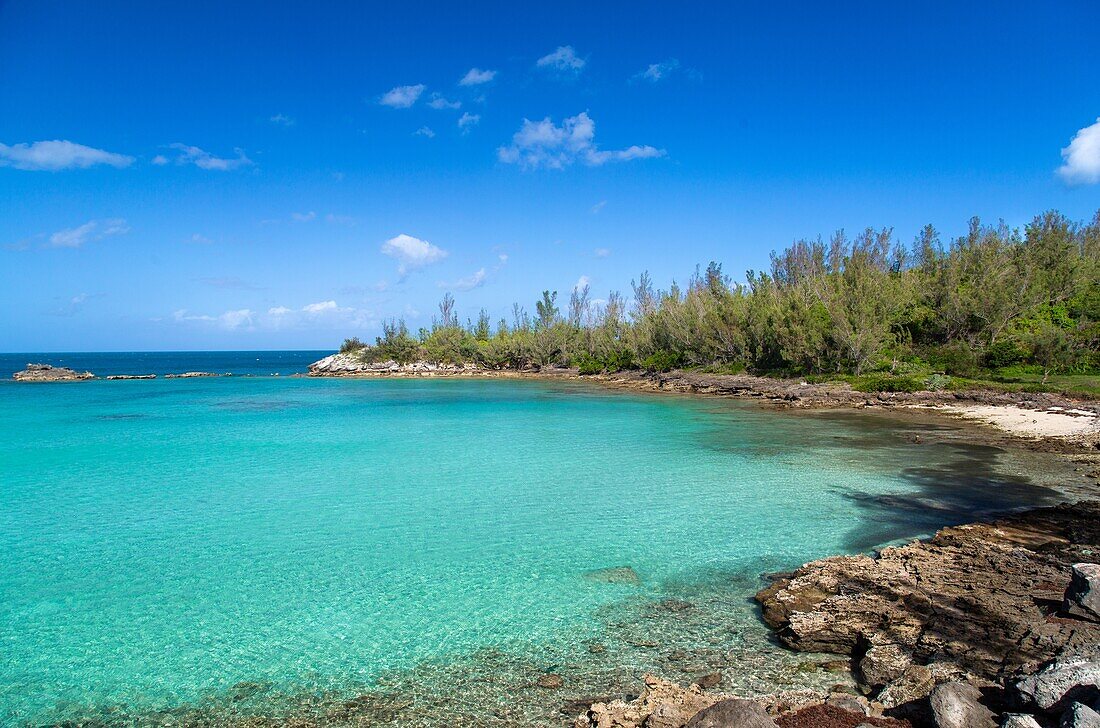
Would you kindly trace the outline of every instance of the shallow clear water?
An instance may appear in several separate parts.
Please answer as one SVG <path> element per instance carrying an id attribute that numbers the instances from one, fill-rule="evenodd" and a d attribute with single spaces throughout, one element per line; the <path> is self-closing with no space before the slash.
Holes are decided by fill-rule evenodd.
<path id="1" fill-rule="evenodd" d="M 133 715 L 181 705 L 237 704 L 243 684 L 262 706 L 309 696 L 344 696 L 457 664 L 447 680 L 504 661 L 517 685 L 546 669 L 564 672 L 575 690 L 611 689 L 643 669 L 694 670 L 761 662 L 756 679 L 784 670 L 791 657 L 770 644 L 749 600 L 761 575 L 829 554 L 857 551 L 971 516 L 1057 497 L 1043 486 L 1073 478 L 1050 459 L 968 445 L 953 428 L 847 414 L 781 414 L 730 401 L 623 394 L 581 384 L 491 380 L 218 379 L 0 385 L 0 724 L 51 721 L 103 712 Z M 629 564 L 640 584 L 604 583 L 585 572 Z"/>

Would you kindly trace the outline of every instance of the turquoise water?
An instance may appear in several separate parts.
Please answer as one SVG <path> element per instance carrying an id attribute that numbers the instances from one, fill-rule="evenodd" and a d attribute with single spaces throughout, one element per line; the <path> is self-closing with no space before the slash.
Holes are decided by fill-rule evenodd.
<path id="1" fill-rule="evenodd" d="M 568 674 L 570 690 L 613 688 L 608 675 L 630 662 L 623 681 L 684 651 L 733 675 L 742 659 L 761 662 L 759 675 L 791 658 L 770 643 L 748 600 L 761 575 L 828 554 L 856 551 L 983 512 L 1050 500 L 1057 494 L 1041 486 L 1074 477 L 1039 456 L 968 445 L 952 427 L 847 414 L 781 414 L 730 401 L 625 394 L 579 384 L 499 380 L 218 379 L 0 385 L 0 724 L 21 724 L 87 716 L 131 716 L 181 706 L 253 705 L 261 712 L 299 701 L 346 697 L 424 671 L 466 665 L 448 676 L 478 674 L 470 661 L 505 661 L 527 676 L 550 669 Z M 608 583 L 585 576 L 589 570 L 629 565 L 641 583 Z M 683 600 L 696 610 L 661 607 L 670 598 Z"/>

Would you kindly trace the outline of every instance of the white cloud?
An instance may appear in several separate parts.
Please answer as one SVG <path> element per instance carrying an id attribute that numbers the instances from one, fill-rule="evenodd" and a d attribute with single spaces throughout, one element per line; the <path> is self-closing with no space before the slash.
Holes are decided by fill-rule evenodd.
<path id="1" fill-rule="evenodd" d="M 413 134 L 416 136 L 422 136 L 428 138 L 434 138 L 436 135 L 434 131 L 430 128 L 426 126 L 422 126 Z"/>
<path id="2" fill-rule="evenodd" d="M 282 306 L 274 307 L 268 309 L 268 315 L 277 317 L 279 316 L 283 316 L 292 312 L 292 309 Z"/>
<path id="3" fill-rule="evenodd" d="M 189 241 L 194 244 L 211 244 L 213 241 L 209 238 L 199 233 L 195 233 L 190 237 Z"/>
<path id="4" fill-rule="evenodd" d="M 173 319 L 177 322 L 183 323 L 188 322 L 195 322 L 214 323 L 228 330 L 234 330 L 242 328 L 252 329 L 254 312 L 247 309 L 229 310 L 217 316 L 190 314 L 187 309 L 181 309 L 173 312 Z"/>
<path id="5" fill-rule="evenodd" d="M 606 151 L 599 150 L 594 140 L 595 124 L 585 111 L 575 116 L 566 118 L 559 127 L 548 117 L 535 123 L 525 118 L 519 131 L 514 134 L 512 145 L 498 148 L 498 157 L 502 162 L 520 165 L 525 168 L 534 169 L 541 167 L 562 169 L 578 160 L 589 166 L 598 166 L 610 161 L 624 161 L 665 156 L 665 151 L 651 146 L 632 146 L 622 150 Z"/>
<path id="6" fill-rule="evenodd" d="M 54 233 L 48 237 L 47 247 L 78 248 L 87 243 L 130 232 L 125 219 L 117 218 L 104 220 L 92 220 L 77 227 L 63 230 Z"/>
<path id="7" fill-rule="evenodd" d="M 607 202 L 605 199 L 593 205 L 590 210 L 592 214 L 597 214 L 606 206 Z"/>
<path id="8" fill-rule="evenodd" d="M 448 255 L 446 251 L 426 241 L 404 234 L 399 235 L 384 242 L 381 248 L 381 253 L 396 259 L 399 263 L 398 273 L 402 276 L 406 275 L 409 271 L 440 261 Z"/>
<path id="9" fill-rule="evenodd" d="M 602 247 L 594 249 L 594 254 L 596 257 L 603 258 L 609 257 L 611 254 L 611 250 L 607 248 Z"/>
<path id="10" fill-rule="evenodd" d="M 303 307 L 303 312 L 310 314 L 319 314 L 330 311 L 335 311 L 339 308 L 337 304 L 334 300 L 325 301 L 309 304 Z"/>
<path id="11" fill-rule="evenodd" d="M 295 212 L 291 214 L 291 217 L 294 222 L 308 222 L 313 220 L 316 218 L 316 214 L 313 210 L 306 213 Z"/>
<path id="12" fill-rule="evenodd" d="M 168 158 L 163 155 L 159 154 L 154 156 L 151 161 L 154 165 L 161 166 L 168 164 L 169 162 Z"/>
<path id="13" fill-rule="evenodd" d="M 1064 162 L 1057 172 L 1067 184 L 1095 184 L 1100 183 L 1100 117 L 1095 123 L 1079 130 L 1066 148 L 1061 149 L 1061 154 Z"/>
<path id="14" fill-rule="evenodd" d="M 468 112 L 464 112 L 457 122 L 459 129 L 465 133 L 469 131 L 470 127 L 478 124 L 481 118 L 479 114 L 471 114 Z"/>
<path id="15" fill-rule="evenodd" d="M 328 213 L 325 217 L 326 222 L 331 224 L 352 225 L 356 222 L 353 217 L 345 215 L 339 215 L 332 213 Z"/>
<path id="16" fill-rule="evenodd" d="M 671 58 L 658 63 L 650 64 L 645 70 L 640 72 L 634 76 L 634 80 L 642 80 L 654 83 L 666 78 L 672 73 L 678 69 L 680 65 L 678 59 Z"/>
<path id="17" fill-rule="evenodd" d="M 581 275 L 575 284 L 573 288 L 574 291 L 579 291 L 586 287 L 590 285 L 591 279 L 586 275 Z"/>
<path id="18" fill-rule="evenodd" d="M 578 57 L 571 45 L 557 47 L 555 51 L 538 59 L 536 65 L 541 68 L 551 69 L 564 73 L 579 73 L 586 64 L 585 59 Z"/>
<path id="19" fill-rule="evenodd" d="M 109 152 L 64 140 L 52 140 L 15 144 L 10 146 L 0 143 L 0 167 L 10 166 L 16 169 L 30 171 L 55 171 L 74 168 L 87 168 L 97 165 L 103 164 L 119 168 L 126 167 L 133 163 L 135 158 L 125 155 Z"/>
<path id="20" fill-rule="evenodd" d="M 459 82 L 460 86 L 472 86 L 484 84 L 493 80 L 498 72 L 494 70 L 484 70 L 474 67 L 467 72 Z"/>
<path id="21" fill-rule="evenodd" d="M 383 95 L 378 103 L 395 108 L 409 108 L 415 103 L 426 89 L 425 84 L 417 84 L 415 85 L 399 86 L 392 89 Z"/>
<path id="22" fill-rule="evenodd" d="M 485 268 L 482 268 L 471 275 L 460 279 L 449 286 L 451 288 L 458 291 L 468 291 L 482 286 L 485 282 L 488 275 Z"/>
<path id="23" fill-rule="evenodd" d="M 438 93 L 433 93 L 431 99 L 428 103 L 428 106 L 434 109 L 440 110 L 447 109 L 459 109 L 462 105 L 460 101 L 450 101 L 440 94 Z"/>
<path id="24" fill-rule="evenodd" d="M 200 148 L 180 143 L 175 143 L 168 146 L 179 151 L 175 161 L 179 164 L 192 164 L 204 170 L 225 171 L 236 169 L 240 167 L 253 165 L 253 163 L 240 148 L 234 148 L 237 158 L 219 158 Z"/>
<path id="25" fill-rule="evenodd" d="M 296 120 L 293 118 L 281 113 L 278 113 L 268 118 L 270 122 L 279 125 L 286 127 L 290 127 L 296 125 Z"/>

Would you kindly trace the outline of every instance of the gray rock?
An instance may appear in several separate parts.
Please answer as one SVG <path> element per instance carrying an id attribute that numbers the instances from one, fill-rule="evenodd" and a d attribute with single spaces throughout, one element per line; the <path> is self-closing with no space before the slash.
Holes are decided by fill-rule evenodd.
<path id="1" fill-rule="evenodd" d="M 1072 566 L 1072 577 L 1071 582 L 1065 593 L 1064 602 L 1064 610 L 1071 614 L 1093 620 L 1100 621 L 1100 565 L 1089 563 L 1079 563 Z"/>
<path id="2" fill-rule="evenodd" d="M 857 696 L 840 692 L 832 692 L 827 697 L 825 703 L 827 705 L 858 713 L 865 715 L 870 715 L 870 704 L 867 698 L 862 696 Z"/>
<path id="3" fill-rule="evenodd" d="M 1039 671 L 1016 682 L 1011 693 L 1019 704 L 1025 706 L 1034 706 L 1044 711 L 1055 711 L 1081 697 L 1094 697 L 1100 685 L 1100 660 L 1079 658 L 1056 659 Z"/>
<path id="4" fill-rule="evenodd" d="M 1032 715 L 1017 713 L 1005 714 L 1000 728 L 1042 728 L 1037 720 Z"/>
<path id="5" fill-rule="evenodd" d="M 770 717 L 761 705 L 753 701 L 734 698 L 722 701 L 697 713 L 685 726 L 685 728 L 777 728 L 777 724 Z"/>
<path id="6" fill-rule="evenodd" d="M 1064 713 L 1060 724 L 1061 728 L 1100 728 L 1100 714 L 1086 705 L 1078 702 L 1074 704 Z"/>
<path id="7" fill-rule="evenodd" d="M 981 694 L 978 688 L 968 683 L 958 682 L 949 682 L 937 686 L 932 692 L 929 700 L 936 728 L 998 728 L 993 713 L 985 706 L 980 703 Z"/>
<path id="8" fill-rule="evenodd" d="M 910 665 L 902 676 L 887 685 L 877 696 L 877 700 L 887 708 L 893 708 L 928 696 L 935 686 L 935 681 L 931 671 L 928 667 L 920 665 Z"/>
<path id="9" fill-rule="evenodd" d="M 864 655 L 859 664 L 859 674 L 865 684 L 872 686 L 883 686 L 901 677 L 912 662 L 912 652 L 896 644 L 873 645 Z"/>

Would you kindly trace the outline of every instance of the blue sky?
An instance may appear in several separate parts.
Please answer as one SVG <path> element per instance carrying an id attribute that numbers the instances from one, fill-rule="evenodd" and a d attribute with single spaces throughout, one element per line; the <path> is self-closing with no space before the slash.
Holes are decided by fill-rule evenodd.
<path id="1" fill-rule="evenodd" d="M 1047 208 L 1088 220 L 1100 206 L 1100 4 L 1095 2 L 847 3 L 842 9 L 799 3 L 344 3 L 89 3 L 0 1 L 0 349 L 7 351 L 332 348 L 346 335 L 374 336 L 384 318 L 405 316 L 412 328 L 428 324 L 443 292 L 454 291 L 461 316 L 509 316 L 513 300 L 530 308 L 543 287 L 567 293 L 583 277 L 599 299 L 648 269 L 662 285 L 716 259 L 738 279 L 796 238 L 889 225 L 907 242 L 929 221 L 947 236 L 961 233 L 972 214 L 1018 226 Z"/>

